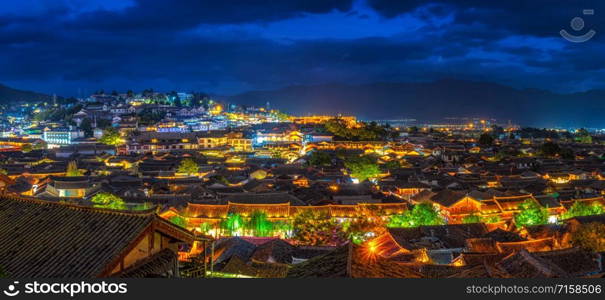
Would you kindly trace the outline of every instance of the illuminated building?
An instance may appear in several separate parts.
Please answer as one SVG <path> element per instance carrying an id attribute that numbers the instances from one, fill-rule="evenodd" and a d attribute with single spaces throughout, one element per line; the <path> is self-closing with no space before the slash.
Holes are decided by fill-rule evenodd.
<path id="1" fill-rule="evenodd" d="M 182 123 L 178 122 L 164 122 L 156 125 L 156 128 L 155 126 L 157 132 L 188 132 L 190 131 L 188 126 Z"/>
<path id="2" fill-rule="evenodd" d="M 53 176 L 45 186 L 38 188 L 40 189 L 39 193 L 34 193 L 35 196 L 41 198 L 51 198 L 55 197 L 64 198 L 83 198 L 91 195 L 100 189 L 100 184 L 96 184 L 91 181 L 90 178 L 84 176 L 68 177 L 58 177 Z"/>
<path id="3" fill-rule="evenodd" d="M 369 204 L 361 203 L 354 205 L 334 205 L 312 206 L 300 206 L 292 205 L 288 202 L 265 204 L 228 202 L 227 204 L 200 204 L 190 203 L 182 209 L 170 208 L 159 215 L 167 219 L 176 216 L 184 217 L 187 222 L 187 228 L 195 229 L 204 223 L 212 224 L 216 228 L 221 221 L 226 219 L 229 214 L 238 214 L 244 217 L 250 216 L 257 211 L 265 212 L 270 221 L 291 221 L 299 213 L 310 210 L 327 213 L 334 219 L 342 221 L 354 218 L 363 217 L 362 213 L 365 211 L 359 207 L 366 206 L 371 206 L 377 209 L 383 217 L 402 213 L 408 209 L 406 203 L 377 203 Z"/>
<path id="4" fill-rule="evenodd" d="M 42 139 L 49 145 L 49 147 L 64 145 L 68 145 L 72 144 L 75 139 L 84 137 L 84 132 L 82 131 L 75 130 L 71 128 L 54 128 L 52 129 L 46 129 L 44 130 Z"/>
<path id="5" fill-rule="evenodd" d="M 134 138 L 134 140 L 127 143 L 126 148 L 126 152 L 130 154 L 133 153 L 143 153 L 152 152 L 150 153 L 166 152 L 182 150 L 190 150 L 198 148 L 197 137 L 196 133 L 168 132 L 145 132 Z"/>
<path id="6" fill-rule="evenodd" d="M 337 117 L 334 116 L 324 115 L 316 115 L 312 116 L 295 116 L 288 119 L 295 124 L 321 124 L 333 119 Z M 355 126 L 357 120 L 355 116 L 339 116 L 336 118 L 343 120 L 349 126 Z"/>
<path id="7" fill-rule="evenodd" d="M 256 136 L 254 141 L 256 145 L 261 145 L 269 143 L 290 143 L 294 142 L 301 143 L 303 140 L 303 135 L 301 132 L 293 130 L 273 130 L 271 131 L 260 131 L 256 133 Z"/>

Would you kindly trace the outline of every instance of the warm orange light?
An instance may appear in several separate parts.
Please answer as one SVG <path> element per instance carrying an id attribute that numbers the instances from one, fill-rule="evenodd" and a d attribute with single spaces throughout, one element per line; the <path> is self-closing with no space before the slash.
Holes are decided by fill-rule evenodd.
<path id="1" fill-rule="evenodd" d="M 364 258 L 370 261 L 374 261 L 378 258 L 379 247 L 376 241 L 377 240 L 371 240 L 367 242 L 363 248 L 362 251 Z"/>
<path id="2" fill-rule="evenodd" d="M 368 248 L 369 252 L 374 253 L 376 253 L 378 249 L 376 244 L 373 240 L 368 243 Z"/>

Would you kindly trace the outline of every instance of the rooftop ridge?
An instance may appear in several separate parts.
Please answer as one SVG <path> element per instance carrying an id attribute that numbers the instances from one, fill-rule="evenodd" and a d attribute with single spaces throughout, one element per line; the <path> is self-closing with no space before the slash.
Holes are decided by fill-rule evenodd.
<path id="1" fill-rule="evenodd" d="M 493 196 L 493 200 L 503 199 L 507 199 L 524 198 L 532 198 L 534 197 L 532 193 L 530 193 L 528 194 L 521 195 L 515 196 Z"/>
<path id="2" fill-rule="evenodd" d="M 282 195 L 286 194 L 287 195 L 291 195 L 290 193 L 286 191 L 287 192 L 278 192 L 260 193 L 242 192 L 236 192 L 232 193 L 226 192 L 219 192 L 216 194 L 221 195 L 231 195 L 229 196 L 238 195 L 253 195 L 257 196 L 261 195 Z"/>
<path id="3" fill-rule="evenodd" d="M 265 206 L 269 205 L 276 206 L 290 206 L 290 202 L 276 203 L 240 203 L 232 202 L 228 201 L 227 205 L 229 206 L 233 205 L 242 206 Z"/>
<path id="4" fill-rule="evenodd" d="M 605 200 L 605 197 L 601 196 L 597 196 L 599 197 L 582 198 L 573 198 L 569 200 L 561 200 L 561 202 L 569 202 L 580 201 L 597 200 Z"/>
<path id="5" fill-rule="evenodd" d="M 145 210 L 138 210 L 134 211 L 128 210 L 119 210 L 89 206 L 85 206 L 77 204 L 69 203 L 56 202 L 44 200 L 28 197 L 21 197 L 2 195 L 4 196 L 0 196 L 0 201 L 3 200 L 26 202 L 50 206 L 60 206 L 65 207 L 70 209 L 96 211 L 94 212 L 104 213 L 124 215 L 143 216 L 147 217 L 156 215 L 155 211 L 156 209 L 155 207 Z"/>

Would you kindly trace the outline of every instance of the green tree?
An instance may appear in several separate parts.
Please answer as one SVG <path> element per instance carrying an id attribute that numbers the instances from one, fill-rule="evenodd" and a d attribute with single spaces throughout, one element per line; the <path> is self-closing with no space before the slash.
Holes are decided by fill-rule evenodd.
<path id="1" fill-rule="evenodd" d="M 125 210 L 126 208 L 125 202 L 119 197 L 110 193 L 97 193 L 91 200 L 91 201 L 95 207 L 105 208 L 119 210 Z"/>
<path id="2" fill-rule="evenodd" d="M 21 147 L 21 151 L 25 153 L 30 152 L 34 149 L 33 148 L 31 144 L 23 144 Z"/>
<path id="3" fill-rule="evenodd" d="M 492 215 L 494 216 L 485 217 L 483 220 L 483 222 L 488 224 L 497 223 L 501 221 L 501 220 L 500 216 L 496 215 Z"/>
<path id="4" fill-rule="evenodd" d="M 192 159 L 190 158 L 186 158 L 182 160 L 181 161 L 178 167 L 178 171 L 179 173 L 183 173 L 189 175 L 193 174 L 197 174 L 199 170 L 199 165 Z"/>
<path id="5" fill-rule="evenodd" d="M 477 223 L 481 223 L 482 221 L 481 217 L 477 215 L 471 214 L 466 216 L 465 216 L 462 221 L 464 224 Z"/>
<path id="6" fill-rule="evenodd" d="M 316 167 L 329 166 L 333 165 L 332 164 L 332 160 L 330 154 L 327 153 L 323 151 L 314 151 L 308 156 L 307 163 L 308 165 Z"/>
<path id="7" fill-rule="evenodd" d="M 593 139 L 589 132 L 584 128 L 581 128 L 577 130 L 575 134 L 575 140 L 580 143 L 591 144 L 593 143 Z"/>
<path id="8" fill-rule="evenodd" d="M 313 210 L 306 210 L 294 216 L 293 225 L 294 232 L 293 235 L 293 239 L 300 244 L 317 246 L 324 245 L 334 245 L 341 244 L 345 239 L 342 229 L 336 221 L 332 219 L 329 213 L 325 212 L 320 212 Z"/>
<path id="9" fill-rule="evenodd" d="M 391 136 L 392 130 L 389 126 L 383 126 L 379 125 L 375 122 L 366 123 L 360 122 L 355 126 L 351 127 L 346 121 L 340 118 L 335 118 L 323 123 L 326 130 L 334 135 L 336 140 L 349 140 L 360 141 L 385 140 Z"/>
<path id="10" fill-rule="evenodd" d="M 166 112 L 162 111 L 158 112 L 148 109 L 144 109 L 144 110 L 140 112 L 139 116 L 141 125 L 153 125 L 158 122 L 162 120 L 165 116 Z"/>
<path id="11" fill-rule="evenodd" d="M 571 243 L 575 246 L 583 249 L 588 251 L 597 252 L 601 252 L 605 251 L 605 224 L 594 222 L 593 223 L 583 224 L 575 231 L 571 235 Z"/>
<path id="12" fill-rule="evenodd" d="M 254 236 L 259 237 L 268 237 L 273 235 L 274 229 L 274 224 L 268 220 L 265 212 L 259 211 L 254 211 L 251 215 L 249 220 L 246 224 L 246 229 L 250 231 Z"/>
<path id="13" fill-rule="evenodd" d="M 149 202 L 143 202 L 145 203 L 135 205 L 132 209 L 132 210 L 136 211 L 147 210 L 153 208 L 153 203 Z"/>
<path id="14" fill-rule="evenodd" d="M 492 145 L 494 141 L 494 137 L 491 135 L 487 133 L 484 133 L 480 135 L 479 140 L 479 144 L 485 147 L 491 146 Z"/>
<path id="15" fill-rule="evenodd" d="M 520 212 L 515 214 L 514 219 L 515 223 L 520 226 L 528 226 L 546 224 L 548 221 L 548 213 L 546 209 L 542 207 L 536 202 L 531 199 L 528 199 L 519 205 Z"/>
<path id="16" fill-rule="evenodd" d="M 33 149 L 37 150 L 46 149 L 47 145 L 46 142 L 42 141 L 40 141 L 33 144 Z"/>
<path id="17" fill-rule="evenodd" d="M 557 143 L 549 142 L 545 142 L 539 149 L 539 153 L 543 156 L 549 157 L 553 157 L 558 155 L 561 153 L 561 149 L 559 145 Z"/>
<path id="18" fill-rule="evenodd" d="M 358 157 L 348 157 L 345 161 L 345 166 L 350 172 L 350 176 L 359 180 L 360 183 L 368 179 L 375 178 L 381 173 L 380 169 L 376 161 L 376 157 L 366 155 Z"/>
<path id="19" fill-rule="evenodd" d="M 283 112 L 277 110 L 272 113 L 274 117 L 283 122 L 285 122 L 289 120 L 290 117 L 291 116 Z"/>
<path id="20" fill-rule="evenodd" d="M 100 140 L 100 142 L 107 145 L 116 146 L 123 144 L 124 142 L 120 135 L 119 131 L 112 127 L 108 127 L 110 128 L 105 129 L 102 136 Z"/>
<path id="21" fill-rule="evenodd" d="M 401 168 L 401 162 L 398 160 L 392 160 L 387 162 L 383 165 L 386 170 L 395 170 Z"/>
<path id="22" fill-rule="evenodd" d="M 8 171 L 6 169 L 2 168 L 0 168 L 0 174 L 4 175 L 8 175 Z"/>
<path id="23" fill-rule="evenodd" d="M 93 135 L 93 129 L 91 120 L 88 118 L 84 118 L 86 119 L 83 119 L 80 125 L 80 127 L 84 133 L 85 135 L 85 137 L 92 137 Z"/>
<path id="24" fill-rule="evenodd" d="M 201 233 L 207 235 L 208 235 L 213 228 L 212 229 L 212 224 L 211 224 L 207 222 L 204 222 L 200 224 L 199 228 Z"/>
<path id="25" fill-rule="evenodd" d="M 287 236 L 293 229 L 293 225 L 291 222 L 287 221 L 275 221 L 274 223 L 273 221 L 274 231 L 276 234 L 282 233 Z"/>
<path id="26" fill-rule="evenodd" d="M 575 159 L 575 152 L 570 148 L 561 148 L 560 154 L 561 158 L 569 160 L 571 160 Z"/>
<path id="27" fill-rule="evenodd" d="M 562 214 L 562 219 L 567 219 L 579 216 L 597 215 L 605 213 L 603 206 L 597 203 L 590 205 L 584 203 L 577 200 L 570 208 L 569 210 Z"/>
<path id="28" fill-rule="evenodd" d="M 186 228 L 186 219 L 180 216 L 173 216 L 169 218 L 169 221 L 174 224 L 180 227 Z"/>
<path id="29" fill-rule="evenodd" d="M 432 225 L 442 225 L 446 223 L 444 219 L 433 206 L 427 203 L 422 203 L 413 206 L 412 210 L 405 211 L 403 214 L 391 216 L 387 225 L 389 227 L 406 227 L 404 228 Z"/>
<path id="30" fill-rule="evenodd" d="M 66 176 L 70 177 L 74 177 L 81 176 L 83 175 L 81 171 L 78 169 L 76 161 L 70 161 L 67 166 L 66 172 Z"/>
<path id="31" fill-rule="evenodd" d="M 240 214 L 233 213 L 229 213 L 225 219 L 220 223 L 220 228 L 225 231 L 226 231 L 228 235 L 234 235 L 239 231 L 244 228 L 246 224 L 245 223 L 244 219 L 242 218 Z"/>
<path id="32" fill-rule="evenodd" d="M 504 128 L 503 128 L 500 126 L 496 125 L 491 125 L 492 133 L 491 135 L 495 138 L 499 138 L 498 137 L 505 134 Z"/>
<path id="33" fill-rule="evenodd" d="M 386 225 L 381 212 L 376 206 L 370 205 L 356 206 L 356 215 L 361 217 L 354 218 L 351 220 L 343 223 L 343 230 L 349 240 L 356 244 L 360 244 L 373 237 L 379 236 L 385 232 L 385 227 Z"/>

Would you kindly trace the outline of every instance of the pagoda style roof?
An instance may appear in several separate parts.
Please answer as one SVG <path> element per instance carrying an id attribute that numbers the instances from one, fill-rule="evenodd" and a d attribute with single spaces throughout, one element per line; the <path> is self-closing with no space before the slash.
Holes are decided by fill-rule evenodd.
<path id="1" fill-rule="evenodd" d="M 292 205 L 304 205 L 306 204 L 296 197 L 286 192 L 268 193 L 219 193 L 218 194 L 221 199 L 225 202 L 231 203 L 248 204 L 281 204 L 288 203 Z"/>
<path id="2" fill-rule="evenodd" d="M 159 231 L 175 240 L 186 242 L 192 242 L 194 238 L 190 232 L 158 217 L 153 210 L 135 212 L 104 209 L 25 198 L 5 197 L 0 197 L 0 266 L 12 277 L 22 277 L 77 278 L 106 276 L 111 272 L 107 268 L 117 263 L 120 257 L 129 251 L 140 237 L 151 230 Z"/>
<path id="3" fill-rule="evenodd" d="M 208 204 L 188 203 L 183 209 L 174 212 L 188 218 L 220 219 L 225 218 L 230 213 L 235 213 L 247 216 L 251 214 L 255 211 L 263 211 L 271 218 L 283 218 L 290 217 L 305 211 L 313 211 L 319 213 L 323 213 L 331 217 L 360 217 L 361 209 L 365 207 L 375 209 L 381 215 L 387 215 L 400 214 L 407 210 L 407 204 L 403 203 L 385 203 L 367 204 L 345 205 L 302 206 L 294 206 L 287 202 L 283 203 L 267 204 L 237 203 L 229 202 L 226 204 Z"/>
<path id="4" fill-rule="evenodd" d="M 512 254 L 505 258 L 496 265 L 514 278 L 551 278 L 570 277 L 570 275 L 557 265 L 548 260 L 542 258 L 536 255 L 533 255 L 524 249 L 520 251 Z"/>
<path id="5" fill-rule="evenodd" d="M 164 275 L 167 277 L 171 277 L 176 274 L 165 274 L 166 270 L 169 270 L 178 264 L 178 255 L 169 249 L 164 249 L 153 255 L 138 262 L 115 275 L 111 277 L 130 278 L 139 278 L 160 277 Z"/>
<path id="6" fill-rule="evenodd" d="M 583 276 L 596 273 L 603 271 L 600 262 L 600 254 L 588 252 L 578 248 L 569 248 L 567 249 L 532 253 L 532 255 L 539 257 L 562 268 L 562 269 L 573 276 Z"/>
<path id="7" fill-rule="evenodd" d="M 378 257 L 372 258 L 366 256 L 362 247 L 349 244 L 338 248 L 326 254 L 315 257 L 299 264 L 294 265 L 288 272 L 287 277 L 296 278 L 314 278 L 321 277 L 340 278 L 344 277 L 355 278 L 421 278 L 424 276 L 416 271 L 411 265 L 396 262 Z"/>
<path id="8" fill-rule="evenodd" d="M 541 206 L 540 202 L 538 202 L 532 194 L 525 194 L 527 195 L 509 196 L 504 196 L 500 197 L 494 196 L 493 201 L 497 203 L 498 207 L 504 212 L 511 212 L 519 210 L 519 205 L 529 199 L 536 202 L 537 204 Z"/>
<path id="9" fill-rule="evenodd" d="M 400 247 L 409 250 L 417 248 L 423 244 L 417 244 L 421 239 L 426 237 L 439 240 L 440 248 L 464 248 L 466 245 L 466 240 L 470 238 L 476 238 L 484 236 L 488 232 L 484 223 L 471 223 L 469 224 L 455 224 L 443 225 L 421 226 L 413 228 L 388 228 L 387 232 Z"/>
<path id="10" fill-rule="evenodd" d="M 251 258 L 256 261 L 263 262 L 268 262 L 288 264 L 292 263 L 295 251 L 295 247 L 283 240 L 279 239 L 273 239 L 258 246 L 254 252 Z"/>
<path id="11" fill-rule="evenodd" d="M 236 255 L 231 257 L 224 267 L 221 270 L 221 272 L 229 274 L 235 274 L 247 276 L 251 277 L 270 278 L 282 278 L 286 277 L 289 267 L 288 265 L 279 263 L 267 263 L 263 262 L 253 261 L 246 262 L 238 256 Z"/>
<path id="12" fill-rule="evenodd" d="M 579 216 L 569 219 L 569 221 L 567 222 L 573 221 L 582 224 L 586 224 L 595 222 L 605 224 L 605 214 L 599 214 L 601 215 L 583 216 Z"/>
<path id="13" fill-rule="evenodd" d="M 51 185 L 57 189 L 81 189 L 90 187 L 91 182 L 89 178 L 85 176 L 75 176 L 71 177 L 67 176 L 51 176 Z"/>

